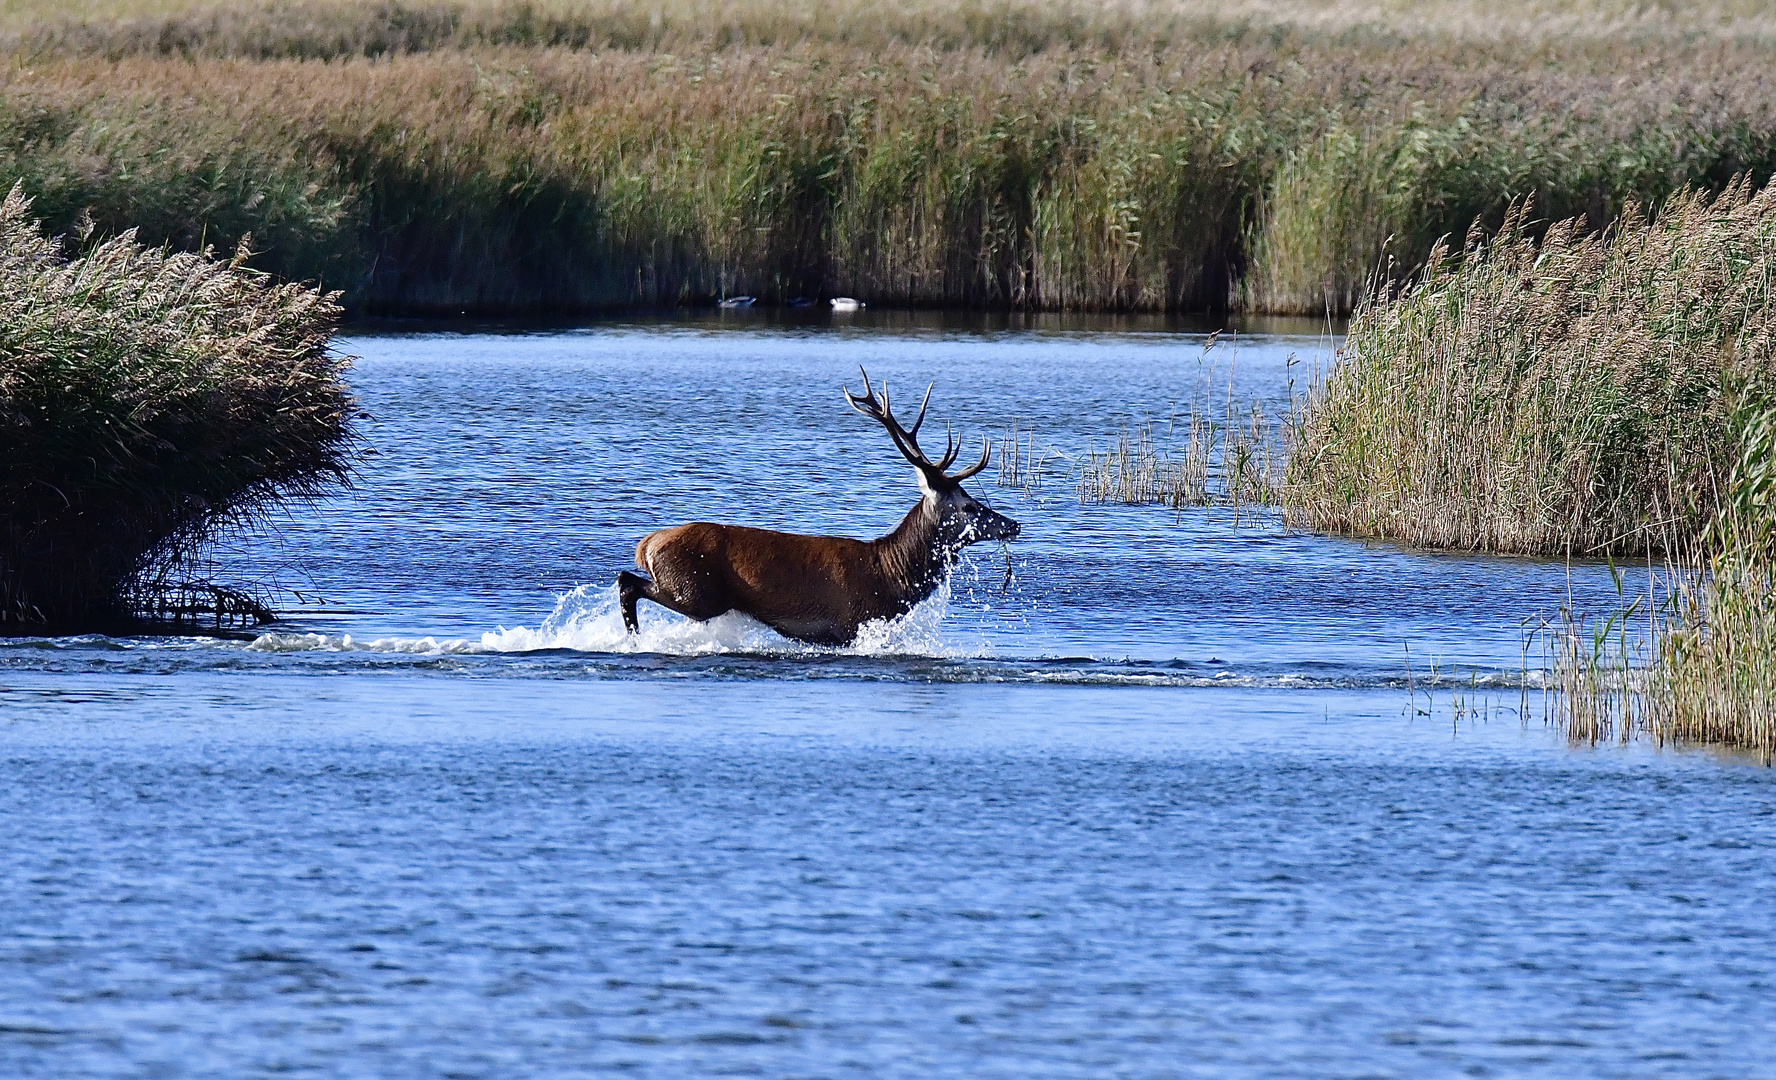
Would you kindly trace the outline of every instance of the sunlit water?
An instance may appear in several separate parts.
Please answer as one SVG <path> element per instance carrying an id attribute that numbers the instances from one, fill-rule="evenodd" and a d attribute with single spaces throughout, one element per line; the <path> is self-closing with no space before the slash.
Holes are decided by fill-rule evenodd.
<path id="1" fill-rule="evenodd" d="M 281 584 L 291 616 L 255 638 L 0 640 L 0 725 L 6 748 L 0 838 L 0 1076 L 686 1076 L 1079 1077 L 1776 1076 L 1772 774 L 1734 757 L 1633 748 L 1572 749 L 1544 723 L 1532 630 L 1564 606 L 1607 612 L 1645 590 L 1645 568 L 1616 580 L 1607 566 L 1434 555 L 1288 532 L 1267 512 L 1079 505 L 1067 461 L 1140 420 L 1232 400 L 1278 410 L 1327 358 L 1325 338 L 1203 336 L 1113 325 L 993 332 L 861 319 L 849 327 L 657 324 L 531 334 L 363 336 L 350 340 L 368 450 L 355 494 L 292 513 L 275 540 L 234 541 L 219 555 L 219 577 Z M 864 537 L 889 530 L 917 497 L 908 467 L 838 392 L 863 363 L 909 408 L 933 379 L 933 421 L 973 440 L 1016 420 L 1051 466 L 1035 491 L 970 484 L 1025 528 L 1015 545 L 977 548 L 942 594 L 843 650 L 800 647 L 737 615 L 696 625 L 644 604 L 642 634 L 626 636 L 609 586 L 647 530 L 695 518 Z"/>

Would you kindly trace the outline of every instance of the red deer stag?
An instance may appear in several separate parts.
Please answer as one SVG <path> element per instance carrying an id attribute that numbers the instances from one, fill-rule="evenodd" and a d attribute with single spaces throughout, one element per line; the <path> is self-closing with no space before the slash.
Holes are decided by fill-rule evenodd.
<path id="1" fill-rule="evenodd" d="M 878 396 L 864 373 L 864 396 L 844 392 L 853 409 L 880 422 L 899 451 L 915 469 L 923 497 L 894 531 L 870 543 L 843 537 L 799 535 L 739 526 L 697 522 L 656 531 L 640 540 L 635 561 L 650 577 L 623 570 L 617 580 L 625 625 L 630 632 L 638 631 L 637 602 L 645 598 L 695 620 L 706 620 L 730 611 L 741 611 L 789 637 L 817 644 L 846 644 L 854 639 L 862 623 L 900 616 L 931 595 L 949 572 L 960 550 L 973 542 L 1015 539 L 1021 526 L 983 505 L 961 488 L 961 482 L 986 468 L 991 450 L 984 440 L 980 461 L 952 475 L 945 474 L 962 448 L 946 437 L 946 453 L 934 464 L 920 450 L 917 437 L 930 397 L 929 387 L 912 428 L 903 428 L 892 415 L 886 385 Z"/>

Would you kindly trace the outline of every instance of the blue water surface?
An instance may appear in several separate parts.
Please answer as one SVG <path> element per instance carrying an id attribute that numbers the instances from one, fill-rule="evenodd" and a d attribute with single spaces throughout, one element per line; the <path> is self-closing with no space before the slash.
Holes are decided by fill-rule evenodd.
<path id="1" fill-rule="evenodd" d="M 1080 459 L 1142 422 L 1176 447 L 1191 407 L 1220 421 L 1257 403 L 1275 417 L 1330 358 L 1324 335 L 1200 335 L 1161 325 L 1038 323 L 1009 329 L 865 318 L 835 325 L 655 322 L 529 332 L 363 333 L 347 338 L 367 449 L 355 492 L 289 512 L 272 537 L 233 537 L 216 555 L 219 578 L 277 584 L 287 618 L 244 637 L 1 639 L 0 1076 L 321 1076 L 1220 1077 L 1751 1077 L 1775 1075 L 1776 801 L 1768 768 L 1728 754 L 1570 745 L 1546 722 L 1535 628 L 1567 608 L 1608 612 L 1646 591 L 1646 569 L 1421 553 L 1291 531 L 1267 510 L 1080 504 Z M 808 649 L 737 616 L 695 625 L 644 604 L 640 637 L 625 636 L 608 587 L 647 530 L 696 518 L 864 537 L 889 530 L 918 496 L 908 467 L 838 393 L 863 364 L 905 404 L 935 380 L 929 431 L 1033 433 L 1041 483 L 999 487 L 996 465 L 970 485 L 1026 530 L 1011 548 L 975 548 L 943 594 L 848 649 Z"/>

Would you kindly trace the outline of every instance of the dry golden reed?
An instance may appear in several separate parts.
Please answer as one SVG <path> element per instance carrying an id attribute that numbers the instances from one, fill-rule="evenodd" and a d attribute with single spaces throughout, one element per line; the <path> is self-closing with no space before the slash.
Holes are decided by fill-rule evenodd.
<path id="1" fill-rule="evenodd" d="M 255 265 L 290 279 L 317 279 L 361 312 L 520 313 L 704 302 L 719 295 L 855 295 L 878 304 L 1163 310 L 1225 308 L 1304 313 L 1347 310 L 1376 266 L 1414 267 L 1442 234 L 1498 224 L 1511 199 L 1533 192 L 1544 214 L 1609 220 L 1631 201 L 1652 206 L 1686 183 L 1718 191 L 1735 173 L 1776 170 L 1776 40 L 1767 11 L 1727 0 L 1672 8 L 1573 0 L 1503 8 L 1485 3 L 880 4 L 624 3 L 11 3 L 0 21 L 0 181 L 22 180 L 51 231 L 66 231 L 89 209 L 102 235 L 137 226 L 143 239 L 190 248 L 255 236 Z"/>

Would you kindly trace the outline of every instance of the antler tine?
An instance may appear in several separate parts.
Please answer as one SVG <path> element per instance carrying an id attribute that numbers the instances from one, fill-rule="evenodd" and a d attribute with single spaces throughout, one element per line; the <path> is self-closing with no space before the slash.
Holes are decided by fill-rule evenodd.
<path id="1" fill-rule="evenodd" d="M 951 479 L 957 482 L 970 478 L 983 470 L 988 465 L 991 449 L 989 440 L 983 437 L 983 452 L 979 461 L 975 464 L 953 475 Z"/>
<path id="2" fill-rule="evenodd" d="M 882 420 L 896 443 L 906 455 L 916 455 L 920 461 L 924 456 L 919 451 L 915 440 L 893 415 L 887 381 L 883 381 L 880 396 L 883 416 Z"/>
<path id="3" fill-rule="evenodd" d="M 843 391 L 848 401 L 855 410 L 881 422 L 890 428 L 891 434 L 895 434 L 899 426 L 893 419 L 889 402 L 887 385 L 884 383 L 879 393 L 868 378 L 867 371 L 860 366 L 860 373 L 864 381 L 865 395 L 860 398 L 845 387 Z"/>
<path id="4" fill-rule="evenodd" d="M 960 446 L 954 442 L 952 429 L 946 423 L 946 450 L 936 467 L 941 472 L 947 470 L 960 452 Z"/>
<path id="5" fill-rule="evenodd" d="M 924 420 L 930 397 L 934 386 L 934 382 L 929 384 L 923 399 L 914 423 L 907 433 L 908 437 L 915 440 L 918 432 Z"/>
<path id="6" fill-rule="evenodd" d="M 865 396 L 861 399 L 850 391 L 847 385 L 841 388 L 848 402 L 854 410 L 871 417 L 879 419 L 879 410 L 874 393 L 867 376 L 867 372 L 860 367 L 860 372 L 863 376 L 865 391 Z"/>

